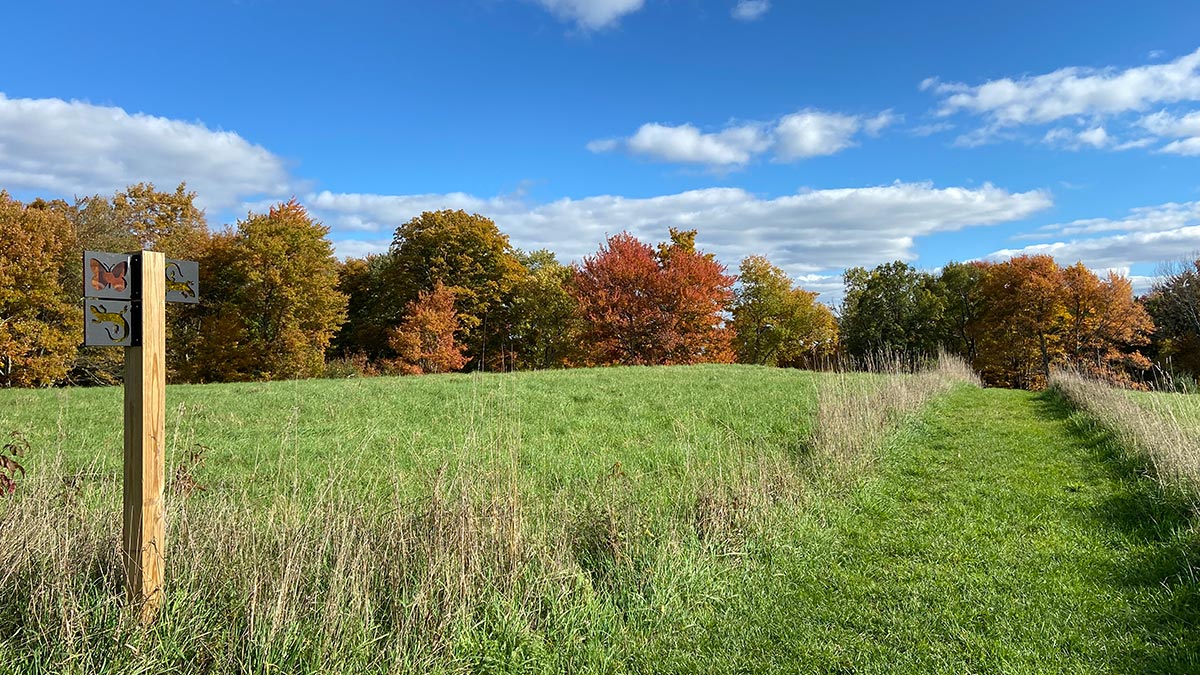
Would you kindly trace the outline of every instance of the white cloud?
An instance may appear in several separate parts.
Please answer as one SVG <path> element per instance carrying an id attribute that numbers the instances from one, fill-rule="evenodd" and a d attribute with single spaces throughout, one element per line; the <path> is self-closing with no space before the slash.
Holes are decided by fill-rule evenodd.
<path id="1" fill-rule="evenodd" d="M 1159 136 L 1174 137 L 1193 137 L 1200 136 L 1200 110 L 1180 117 L 1175 116 L 1164 110 L 1145 116 L 1138 120 L 1138 124 L 1151 133 Z"/>
<path id="2" fill-rule="evenodd" d="M 1178 118 L 1165 110 L 1137 117 L 1152 105 L 1200 101 L 1200 53 L 1199 49 L 1173 61 L 1124 69 L 1069 67 L 1040 75 L 998 79 L 974 86 L 961 83 L 944 83 L 935 78 L 927 78 L 919 87 L 924 91 L 931 91 L 941 99 L 937 114 L 943 118 L 961 112 L 983 117 L 982 126 L 959 137 L 955 144 L 969 147 L 1017 136 L 1011 130 L 1019 127 L 1045 125 L 1070 120 L 1085 130 L 1075 131 L 1063 126 L 1047 130 L 1041 141 L 1069 149 L 1087 147 L 1123 150 L 1148 147 L 1163 139 L 1181 139 L 1159 148 L 1162 153 L 1200 154 L 1200 125 L 1200 110 Z"/>
<path id="3" fill-rule="evenodd" d="M 788 161 L 833 154 L 856 144 L 855 137 L 860 131 L 876 137 L 885 128 L 902 118 L 889 109 L 874 116 L 851 115 L 810 109 L 805 109 L 771 122 L 734 123 L 720 131 L 707 133 L 690 124 L 675 126 L 653 123 L 643 124 L 633 136 L 623 139 L 599 139 L 586 144 L 591 152 L 607 152 L 619 149 L 660 161 L 703 164 L 715 167 L 736 167 L 745 165 L 758 155 L 773 150 L 776 160 Z"/>
<path id="4" fill-rule="evenodd" d="M 748 254 L 764 254 L 799 280 L 836 276 L 846 266 L 873 265 L 896 259 L 915 260 L 915 240 L 935 233 L 1020 220 L 1052 205 L 1049 194 L 1039 191 L 1012 193 L 988 184 L 976 189 L 953 187 L 939 189 L 924 183 L 896 183 L 884 186 L 806 191 L 774 198 L 762 198 L 739 188 L 712 188 L 648 198 L 630 198 L 606 195 L 532 205 L 513 197 L 482 199 L 461 194 L 392 196 L 321 193 L 306 200 L 313 213 L 334 227 L 332 238 L 340 256 L 386 251 L 392 229 L 428 209 L 461 208 L 488 216 L 522 249 L 551 248 L 564 260 L 577 260 L 596 251 L 606 237 L 626 229 L 646 241 L 663 241 L 672 226 L 699 230 L 699 242 L 732 269 Z"/>
<path id="5" fill-rule="evenodd" d="M 1200 250 L 1200 226 L 1191 226 L 1173 230 L 1158 232 L 1134 232 L 1103 237 L 1032 245 L 1018 249 L 1003 249 L 986 256 L 991 259 L 1003 259 L 1022 254 L 1041 254 L 1052 255 L 1060 264 L 1071 264 L 1080 261 L 1090 268 L 1098 270 L 1127 269 L 1136 264 L 1150 264 L 1177 259 L 1181 252 Z"/>
<path id="6" fill-rule="evenodd" d="M 1127 270 L 1136 265 L 1149 265 L 1176 259 L 1181 255 L 1200 249 L 1200 201 L 1135 208 L 1126 217 L 1118 219 L 1095 218 L 1045 226 L 1027 237 L 1063 237 L 1069 239 L 1000 250 L 988 255 L 989 259 L 1003 259 L 1022 254 L 1046 254 L 1054 256 L 1061 264 L 1072 264 L 1078 260 L 1094 270 Z"/>
<path id="7" fill-rule="evenodd" d="M 1131 209 L 1128 216 L 1119 219 L 1101 218 L 1082 219 L 1064 223 L 1047 225 L 1024 237 L 1069 236 L 1086 235 L 1121 231 L 1126 232 L 1161 232 L 1173 230 L 1192 225 L 1200 224 L 1200 202 L 1172 203 Z"/>
<path id="8" fill-rule="evenodd" d="M 1139 119 L 1138 124 L 1150 132 L 1158 136 L 1177 139 L 1162 147 L 1160 151 L 1166 153 L 1195 156 L 1200 155 L 1200 110 L 1178 117 L 1166 111 L 1160 111 Z"/>
<path id="9" fill-rule="evenodd" d="M 811 110 L 807 110 L 783 117 L 776 128 L 776 135 L 778 146 L 776 153 L 779 160 L 786 161 L 817 156 L 834 154 L 854 144 L 852 138 L 862 126 L 861 120 L 854 116 Z"/>
<path id="10" fill-rule="evenodd" d="M 1163 147 L 1161 151 L 1165 153 L 1177 154 L 1189 156 L 1200 156 L 1200 136 L 1187 139 L 1174 141 Z"/>
<path id="11" fill-rule="evenodd" d="M 616 24 L 622 16 L 638 11 L 643 7 L 644 0 L 536 0 L 539 4 L 564 21 L 569 21 L 586 30 L 602 29 Z"/>
<path id="12" fill-rule="evenodd" d="M 1077 150 L 1085 146 L 1099 149 L 1110 145 L 1114 142 L 1103 126 L 1098 126 L 1079 131 L 1075 131 L 1059 127 L 1049 130 L 1043 138 L 1043 142 L 1048 144 L 1059 145 L 1070 149 Z"/>
<path id="13" fill-rule="evenodd" d="M 137 182 L 151 181 L 166 189 L 185 180 L 206 207 L 222 208 L 232 206 L 247 198 L 261 195 L 284 196 L 294 188 L 283 159 L 231 132 L 210 129 L 203 124 L 125 111 L 121 108 L 59 99 L 11 99 L 0 93 L 0 185 L 12 188 L 48 191 L 65 196 L 110 193 Z"/>
<path id="14" fill-rule="evenodd" d="M 732 126 L 717 133 L 702 133 L 690 124 L 674 127 L 652 123 L 644 125 L 631 137 L 625 141 L 625 145 L 631 153 L 649 156 L 666 161 L 718 165 L 741 165 L 747 163 L 753 155 L 768 148 L 771 142 L 757 125 Z"/>
<path id="15" fill-rule="evenodd" d="M 963 111 L 985 116 L 999 125 L 1046 123 L 1073 116 L 1110 114 L 1142 110 L 1156 103 L 1200 100 L 1200 49 L 1170 62 L 1124 69 L 1069 67 L 1041 75 L 998 79 L 976 86 L 959 83 L 945 83 L 932 79 L 923 82 L 922 87 L 943 97 L 939 113 L 944 116 Z"/>
<path id="16" fill-rule="evenodd" d="M 759 19 L 769 11 L 771 5 L 769 0 L 739 0 L 731 13 L 734 18 L 743 21 L 753 21 Z"/>

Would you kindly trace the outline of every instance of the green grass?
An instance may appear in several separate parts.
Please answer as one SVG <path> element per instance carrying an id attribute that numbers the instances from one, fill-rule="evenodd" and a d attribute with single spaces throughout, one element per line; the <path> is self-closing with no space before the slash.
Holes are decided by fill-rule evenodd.
<path id="1" fill-rule="evenodd" d="M 390 491 L 395 484 L 419 493 L 428 475 L 444 465 L 455 475 L 510 463 L 519 466 L 522 479 L 536 483 L 538 492 L 569 490 L 620 463 L 623 472 L 651 482 L 688 469 L 692 464 L 718 462 L 730 452 L 798 453 L 815 405 L 816 375 L 799 371 L 735 366 L 685 368 L 615 368 L 490 375 L 292 381 L 272 383 L 170 386 L 167 390 L 168 466 L 179 463 L 194 445 L 205 446 L 205 462 L 198 472 L 202 484 L 221 490 L 245 491 L 268 500 L 283 489 L 314 492 L 334 477 L 340 484 Z M 116 479 L 121 473 L 121 391 L 119 387 L 0 391 L 0 434 L 21 430 L 33 445 L 32 471 L 47 457 L 61 455 L 68 466 Z"/>
<path id="2" fill-rule="evenodd" d="M 56 604 L 39 610 L 46 625 L 31 625 L 24 596 L 0 594 L 0 670 L 127 670 L 298 671 L 322 668 L 344 672 L 693 672 L 897 673 L 1200 672 L 1199 542 L 1190 510 L 1169 500 L 1107 435 L 1051 395 L 960 387 L 936 400 L 889 439 L 860 476 L 815 468 L 806 441 L 820 393 L 836 384 L 831 376 L 762 368 L 714 367 L 584 370 L 526 374 L 171 387 L 167 433 L 175 455 L 195 442 L 212 448 L 199 476 L 208 493 L 173 500 L 177 521 L 166 619 L 150 636 L 124 631 L 108 616 L 94 552 L 75 587 L 86 616 L 62 618 Z M 0 432 L 19 428 L 31 438 L 35 473 L 93 466 L 97 476 L 115 476 L 120 458 L 118 390 L 0 391 Z M 296 559 L 301 586 L 278 602 L 298 603 L 287 638 L 255 622 L 236 581 L 248 565 L 267 590 L 288 577 L 287 550 L 310 551 L 328 536 L 335 545 Z M 528 513 L 511 535 L 496 534 L 497 520 L 458 520 L 446 475 L 464 485 L 483 481 L 463 513 Z M 322 605 L 325 596 L 393 603 L 367 612 L 377 623 L 321 630 L 319 624 L 347 616 Z M 337 590 L 320 569 L 354 569 L 361 563 L 374 590 L 360 594 Z M 270 530 L 228 533 L 244 506 L 269 513 Z M 88 511 L 79 530 L 102 551 L 114 525 Z M 48 642 L 58 619 L 87 626 L 74 644 Z M 440 613 L 428 589 L 448 597 L 461 584 L 458 614 Z M 494 572 L 479 572 L 497 545 L 515 547 Z M 115 508 L 115 491 L 99 487 L 91 499 L 95 509 Z M 345 506 L 368 505 L 333 523 L 329 516 Z M 436 559 L 430 542 L 452 547 L 450 559 Z M 41 462 L 47 453 L 62 453 L 66 467 Z M 257 549 L 253 557 L 227 545 L 249 541 Z M 300 510 L 278 506 L 287 499 L 311 506 Z M 51 523 L 62 507 L 46 505 Z M 385 497 L 389 484 L 405 498 Z"/>
<path id="3" fill-rule="evenodd" d="M 789 539 L 769 555 L 740 570 L 739 590 L 709 604 L 704 621 L 657 631 L 672 637 L 649 651 L 673 670 L 902 673 L 1197 672 L 1200 662 L 1197 536 L 1186 510 L 1162 500 L 1156 485 L 1122 462 L 1110 438 L 1078 422 L 1059 400 L 1026 392 L 962 389 L 935 404 L 888 449 L 874 477 L 844 500 L 824 504 L 794 522 Z"/>

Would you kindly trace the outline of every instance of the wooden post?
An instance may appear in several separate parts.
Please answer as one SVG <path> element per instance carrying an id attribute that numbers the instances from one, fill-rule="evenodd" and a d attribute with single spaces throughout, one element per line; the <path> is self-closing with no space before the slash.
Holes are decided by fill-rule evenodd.
<path id="1" fill-rule="evenodd" d="M 133 320 L 140 325 L 140 341 L 125 349 L 124 426 L 123 552 L 126 571 L 126 588 L 131 602 L 140 607 L 142 622 L 154 619 L 163 598 L 165 527 L 163 498 L 164 492 L 165 419 L 165 278 L 163 253 L 144 250 L 133 259 L 132 272 L 135 294 L 140 288 L 140 295 L 134 298 Z"/>

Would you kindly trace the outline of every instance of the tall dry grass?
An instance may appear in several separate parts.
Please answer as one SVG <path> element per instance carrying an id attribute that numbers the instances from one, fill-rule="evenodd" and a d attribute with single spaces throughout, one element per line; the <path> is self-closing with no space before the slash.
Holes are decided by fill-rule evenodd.
<path id="1" fill-rule="evenodd" d="M 1193 408 L 1200 409 L 1200 398 L 1193 394 L 1152 393 L 1133 393 L 1075 372 L 1057 371 L 1051 375 L 1050 389 L 1061 395 L 1118 438 L 1123 447 L 1148 461 L 1155 477 L 1167 490 L 1180 493 L 1191 501 L 1200 502 L 1200 431 L 1179 416 L 1179 403 L 1191 403 Z"/>
<path id="2" fill-rule="evenodd" d="M 961 384 L 982 386 L 979 377 L 962 358 L 942 353 L 932 366 L 914 369 L 907 360 L 883 357 L 869 360 L 861 364 L 867 373 L 839 371 L 831 383 L 819 389 L 816 419 L 811 432 L 811 446 L 822 463 L 847 475 L 854 475 L 869 465 L 874 456 L 874 450 L 880 447 L 888 435 L 894 432 L 908 416 L 920 409 L 932 398 Z"/>
<path id="3" fill-rule="evenodd" d="M 169 543 L 164 605 L 158 622 L 144 630 L 123 599 L 118 485 L 52 477 L 70 474 L 64 470 L 40 471 L 0 508 L 0 672 L 311 672 L 325 664 L 335 672 L 465 672 L 481 665 L 470 661 L 491 648 L 502 661 L 514 650 L 544 650 L 526 657 L 567 664 L 600 635 L 620 636 L 625 620 L 664 602 L 673 579 L 699 573 L 688 566 L 747 554 L 755 539 L 802 501 L 806 486 L 792 461 L 749 459 L 685 481 L 691 486 L 662 504 L 648 500 L 618 466 L 599 478 L 585 494 L 543 496 L 530 494 L 513 476 L 501 473 L 450 479 L 441 471 L 427 477 L 431 487 L 428 496 L 367 505 L 332 483 L 320 495 L 284 494 L 271 504 L 199 493 L 172 495 L 167 524 Z"/>

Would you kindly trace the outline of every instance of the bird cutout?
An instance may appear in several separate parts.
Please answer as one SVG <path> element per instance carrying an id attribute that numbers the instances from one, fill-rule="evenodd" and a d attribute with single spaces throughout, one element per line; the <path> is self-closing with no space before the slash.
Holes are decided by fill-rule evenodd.
<path id="1" fill-rule="evenodd" d="M 124 340 L 129 333 L 129 326 L 125 316 L 128 310 L 127 306 L 119 312 L 109 312 L 105 306 L 97 304 L 88 307 L 93 316 L 91 323 L 97 324 L 112 323 L 116 330 L 107 326 L 102 327 L 112 341 L 117 342 Z"/>
<path id="2" fill-rule="evenodd" d="M 177 262 L 168 262 L 165 267 L 166 283 L 166 288 L 167 292 L 175 291 L 181 294 L 185 298 L 194 298 L 196 294 L 191 281 L 185 279 L 182 269 Z"/>
<path id="3" fill-rule="evenodd" d="M 128 261 L 123 261 L 115 264 L 110 267 L 92 257 L 90 264 L 92 273 L 91 284 L 98 292 L 110 287 L 115 291 L 124 291 L 127 286 Z"/>

